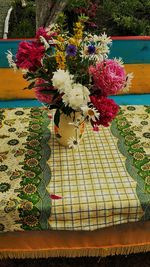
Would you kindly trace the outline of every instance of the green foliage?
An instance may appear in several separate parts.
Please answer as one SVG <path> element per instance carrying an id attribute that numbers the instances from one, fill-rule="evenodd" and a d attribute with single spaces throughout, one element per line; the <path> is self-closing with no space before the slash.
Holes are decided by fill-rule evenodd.
<path id="1" fill-rule="evenodd" d="M 69 4 L 65 10 L 65 17 L 61 13 L 59 17 L 59 24 L 64 25 L 65 29 L 67 24 L 70 32 L 72 32 L 73 24 L 78 18 L 77 10 L 89 10 L 86 12 L 91 12 L 89 6 L 91 2 L 98 4 L 97 16 L 90 19 L 90 22 L 96 21 L 97 25 L 97 29 L 95 28 L 90 28 L 90 31 L 95 30 L 99 32 L 105 32 L 109 35 L 113 36 L 118 35 L 122 36 L 125 35 L 150 35 L 150 0 L 87 0 L 69 0 Z M 27 5 L 24 9 L 21 5 L 20 0 L 13 0 L 13 10 L 11 14 L 9 27 L 9 31 L 8 38 L 28 38 L 35 36 L 36 21 L 35 23 L 35 0 L 28 0 Z M 87 23 L 87 30 L 89 26 Z"/>
<path id="2" fill-rule="evenodd" d="M 110 35 L 150 35 L 150 0 L 121 0 L 123 1 L 117 0 L 99 0 L 98 21 L 98 27 L 101 31 L 105 31 Z"/>
<path id="3" fill-rule="evenodd" d="M 84 7 L 86 7 L 89 1 L 90 0 L 70 0 L 69 3 L 68 7 L 67 5 L 67 10 L 71 10 L 75 8 Z"/>
<path id="4" fill-rule="evenodd" d="M 35 36 L 36 27 L 35 22 L 35 1 L 28 1 L 26 7 L 22 7 L 22 6 L 19 0 L 16 0 L 12 2 L 13 10 L 10 17 L 9 25 L 9 29 L 8 38 L 30 38 Z"/>

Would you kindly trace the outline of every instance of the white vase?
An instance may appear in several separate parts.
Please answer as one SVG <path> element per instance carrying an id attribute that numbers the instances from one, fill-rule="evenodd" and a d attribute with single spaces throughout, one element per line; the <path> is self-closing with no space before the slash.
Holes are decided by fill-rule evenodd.
<path id="1" fill-rule="evenodd" d="M 84 131 L 85 127 L 85 123 L 83 117 L 79 112 L 74 112 L 76 113 L 71 113 L 71 114 L 67 116 L 66 114 L 60 112 L 59 121 L 57 121 L 57 126 L 54 119 L 54 128 L 55 136 L 57 140 L 59 143 L 60 144 L 66 147 L 71 147 L 71 145 L 72 141 L 75 145 L 79 145 L 80 142 L 83 136 Z"/>

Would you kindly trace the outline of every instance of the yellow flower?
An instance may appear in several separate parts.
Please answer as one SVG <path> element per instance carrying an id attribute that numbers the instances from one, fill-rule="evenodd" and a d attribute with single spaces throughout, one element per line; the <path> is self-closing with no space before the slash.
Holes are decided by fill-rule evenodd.
<path id="1" fill-rule="evenodd" d="M 67 41 L 69 41 L 69 44 L 73 45 L 77 45 L 77 40 L 75 38 L 71 38 Z"/>
<path id="2" fill-rule="evenodd" d="M 58 65 L 58 69 L 59 68 L 64 70 L 65 68 L 65 61 L 66 63 L 65 53 L 61 51 L 57 51 L 56 54 L 56 61 Z"/>
<path id="3" fill-rule="evenodd" d="M 59 42 L 64 42 L 64 38 L 62 36 L 58 36 L 57 39 Z"/>
<path id="4" fill-rule="evenodd" d="M 84 26 L 80 23 L 82 22 L 76 22 L 75 24 L 76 28 L 81 29 L 83 30 Z"/>
<path id="5" fill-rule="evenodd" d="M 76 42 L 77 47 L 80 43 L 81 38 L 82 40 L 83 35 L 83 31 L 84 27 L 81 22 L 77 22 L 76 24 L 75 22 L 74 33 L 74 38 L 76 41 Z"/>

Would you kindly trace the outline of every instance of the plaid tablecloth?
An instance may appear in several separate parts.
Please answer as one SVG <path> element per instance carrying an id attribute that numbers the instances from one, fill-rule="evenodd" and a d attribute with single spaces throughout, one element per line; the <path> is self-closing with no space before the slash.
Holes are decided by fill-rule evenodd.
<path id="1" fill-rule="evenodd" d="M 70 150 L 60 147 L 53 136 L 50 141 L 51 153 L 51 157 L 48 162 L 51 169 L 52 176 L 48 191 L 62 197 L 62 199 L 54 200 L 52 206 L 52 214 L 49 221 L 51 228 L 57 230 L 93 230 L 118 224 L 150 219 L 150 107 L 138 106 L 122 106 L 120 113 L 110 128 L 101 128 L 99 132 L 93 132 L 88 125 L 83 141 L 77 150 Z"/>
<path id="2" fill-rule="evenodd" d="M 50 123 L 51 137 L 49 141 L 48 119 L 44 110 L 37 108 L 0 109 L 0 126 L 1 130 L 0 135 L 0 231 L 15 231 L 52 229 L 59 230 L 92 230 L 118 224 L 150 219 L 150 111 L 150 107 L 146 106 L 122 106 L 119 114 L 112 124 L 110 128 L 101 128 L 99 132 L 93 132 L 88 125 L 82 142 L 77 150 L 73 150 L 62 147 L 57 143 L 53 135 L 53 119 Z M 50 195 L 55 195 L 63 198 L 52 199 L 52 210 Z"/>

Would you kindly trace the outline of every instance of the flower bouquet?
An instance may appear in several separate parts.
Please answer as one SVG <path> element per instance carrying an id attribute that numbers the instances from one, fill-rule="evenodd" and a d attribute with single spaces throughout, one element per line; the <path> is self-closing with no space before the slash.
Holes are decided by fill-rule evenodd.
<path id="1" fill-rule="evenodd" d="M 30 82 L 28 89 L 34 89 L 36 98 L 45 105 L 49 109 L 56 109 L 54 117 L 55 131 L 56 137 L 61 144 L 71 147 L 76 147 L 81 139 L 85 122 L 89 122 L 94 130 L 98 130 L 100 125 L 107 127 L 116 116 L 119 108 L 117 104 L 112 99 L 108 98 L 111 95 L 117 94 L 119 90 L 127 90 L 131 82 L 132 74 L 127 75 L 122 61 L 117 59 L 108 59 L 108 56 L 112 40 L 105 33 L 98 36 L 84 31 L 84 22 L 83 17 L 80 17 L 78 22 L 75 23 L 74 27 L 73 34 L 63 30 L 57 24 L 51 25 L 47 28 L 40 27 L 37 32 L 35 40 L 29 42 L 24 41 L 19 44 L 18 50 L 15 59 L 9 50 L 7 56 L 10 66 L 21 69 L 23 73 L 23 77 Z"/>

